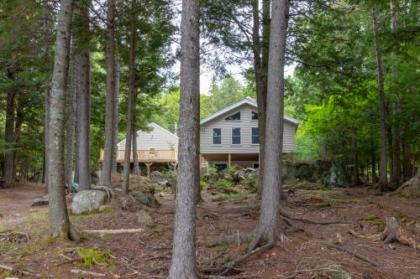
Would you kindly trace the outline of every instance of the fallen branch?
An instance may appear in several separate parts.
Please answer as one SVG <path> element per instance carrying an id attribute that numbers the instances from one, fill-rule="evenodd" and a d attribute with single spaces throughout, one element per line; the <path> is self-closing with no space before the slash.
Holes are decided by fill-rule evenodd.
<path id="1" fill-rule="evenodd" d="M 91 234 L 103 234 L 101 235 L 108 234 L 118 234 L 133 233 L 137 233 L 142 232 L 145 230 L 141 228 L 137 228 L 135 229 L 111 229 L 93 230 L 83 230 L 84 233 Z"/>
<path id="2" fill-rule="evenodd" d="M 231 261 L 220 267 L 212 268 L 213 267 L 207 268 L 201 268 L 201 272 L 209 274 L 214 274 L 225 275 L 233 269 L 238 265 L 243 262 L 251 256 L 265 251 L 270 249 L 273 247 L 273 243 L 269 243 L 265 245 L 255 249 L 243 255 L 232 261 Z"/>
<path id="3" fill-rule="evenodd" d="M 96 277 L 106 277 L 106 274 L 94 272 L 88 271 L 77 269 L 71 269 L 70 272 L 71 273 L 75 274 L 88 275 Z"/>
<path id="4" fill-rule="evenodd" d="M 377 267 L 379 266 L 378 263 L 375 262 L 366 257 L 355 252 L 347 249 L 341 246 L 336 245 L 327 243 L 325 244 L 328 248 L 333 249 L 335 249 L 346 253 L 370 264 L 373 266 Z"/>
<path id="5" fill-rule="evenodd" d="M 0 265 L 0 269 L 2 269 L 10 272 L 14 274 L 21 275 L 29 276 L 38 278 L 42 277 L 40 275 L 36 274 L 23 270 L 17 269 L 13 267 L 7 265 L 1 264 Z"/>
<path id="6" fill-rule="evenodd" d="M 364 235 L 356 232 L 357 231 L 351 230 L 348 231 L 349 234 L 358 238 L 366 239 L 374 241 L 379 241 L 381 234 Z"/>
<path id="7" fill-rule="evenodd" d="M 281 216 L 291 220 L 298 221 L 309 224 L 325 225 L 338 224 L 350 224 L 350 223 L 342 221 L 335 220 L 331 221 L 316 221 L 308 219 L 302 218 L 297 217 L 293 216 L 282 209 L 280 209 L 279 212 Z"/>

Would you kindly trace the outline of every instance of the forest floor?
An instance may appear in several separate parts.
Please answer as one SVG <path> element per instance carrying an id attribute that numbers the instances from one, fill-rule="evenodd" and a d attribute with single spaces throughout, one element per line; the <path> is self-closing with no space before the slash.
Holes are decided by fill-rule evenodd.
<path id="1" fill-rule="evenodd" d="M 375 190 L 368 187 L 350 188 L 328 188 L 315 183 L 296 182 L 284 185 L 285 199 L 282 207 L 296 219 L 283 218 L 282 226 L 288 238 L 286 242 L 278 242 L 272 249 L 253 255 L 230 272 L 227 278 L 405 278 L 413 279 L 420 278 L 420 252 L 411 247 L 396 243 L 384 244 L 377 238 L 368 238 L 383 231 L 387 217 L 395 216 L 408 235 L 420 244 L 420 200 L 380 194 Z M 109 278 L 165 278 L 170 264 L 174 210 L 174 196 L 169 190 L 155 194 L 162 206 L 147 211 L 153 219 L 153 224 L 144 227 L 143 231 L 135 233 L 104 235 L 84 235 L 84 239 L 77 243 L 53 240 L 48 237 L 47 207 L 30 208 L 32 198 L 43 194 L 43 188 L 35 184 L 0 190 L 0 232 L 8 230 L 22 233 L 26 238 L 18 237 L 12 241 L 0 237 L 0 264 L 11 267 L 20 272 L 19 278 Z M 258 201 L 255 193 L 243 192 L 239 195 L 225 194 L 207 188 L 202 195 L 203 201 L 199 204 L 197 213 L 197 258 L 199 267 L 218 267 L 246 253 L 248 235 L 255 226 L 258 218 Z M 139 228 L 138 211 L 122 210 L 117 194 L 106 211 L 100 213 L 71 217 L 72 222 L 80 229 L 120 229 Z M 0 270 L 0 278 L 10 276 L 15 272 Z M 318 222 L 336 221 L 336 224 L 311 224 Z M 10 222 L 12 214 L 19 214 L 19 219 Z M 220 277 L 205 275 L 210 278 L 226 278 Z M 359 236 L 350 235 L 351 230 Z"/>

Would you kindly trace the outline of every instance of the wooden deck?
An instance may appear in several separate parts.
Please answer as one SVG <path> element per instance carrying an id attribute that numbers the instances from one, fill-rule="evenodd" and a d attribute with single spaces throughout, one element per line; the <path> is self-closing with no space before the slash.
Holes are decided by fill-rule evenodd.
<path id="1" fill-rule="evenodd" d="M 159 163 L 174 162 L 176 163 L 178 159 L 178 155 L 177 151 L 173 150 L 137 150 L 137 154 L 139 162 L 148 163 Z M 117 162 L 122 162 L 124 161 L 125 151 L 123 150 L 118 150 L 117 153 L 117 159 L 116 157 Z M 103 154 L 104 156 L 103 150 L 101 150 L 100 159 L 102 162 L 103 158 Z M 131 156 L 130 161 L 133 162 L 133 154 L 131 154 Z"/>

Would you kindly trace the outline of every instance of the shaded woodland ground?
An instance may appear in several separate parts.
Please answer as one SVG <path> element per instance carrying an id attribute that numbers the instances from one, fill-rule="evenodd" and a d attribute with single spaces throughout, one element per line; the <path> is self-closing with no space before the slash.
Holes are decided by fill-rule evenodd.
<path id="1" fill-rule="evenodd" d="M 272 249 L 253 255 L 225 274 L 226 278 L 420 278 L 420 253 L 412 247 L 398 243 L 384 244 L 375 234 L 382 232 L 385 226 L 385 218 L 395 216 L 407 235 L 418 244 L 420 240 L 420 199 L 408 199 L 398 196 L 381 193 L 369 186 L 354 188 L 329 188 L 316 183 L 293 181 L 284 186 L 284 210 L 294 218 L 282 218 L 288 241 L 276 244 Z M 33 185 L 18 185 L 13 188 L 0 189 L 0 232 L 0 264 L 15 268 L 15 271 L 0 270 L 1 278 L 18 274 L 20 278 L 166 278 L 171 257 L 174 209 L 174 196 L 170 188 L 154 194 L 162 206 L 151 208 L 136 204 L 122 209 L 118 190 L 109 205 L 100 213 L 71 217 L 72 222 L 81 230 L 96 229 L 123 229 L 142 228 L 142 232 L 110 235 L 84 234 L 83 241 L 76 243 L 53 240 L 49 237 L 48 224 L 48 207 L 30 207 L 33 197 L 44 195 L 43 186 Z M 203 200 L 198 207 L 197 236 L 197 259 L 201 270 L 222 266 L 245 253 L 247 245 L 247 234 L 254 229 L 258 218 L 258 202 L 256 194 L 249 187 L 237 185 L 228 190 L 209 185 L 202 193 Z M 204 275 L 210 278 L 225 278 L 217 275 Z M 327 223 L 331 222 L 336 224 L 311 224 L 315 222 Z M 146 218 L 139 212 L 147 212 Z"/>

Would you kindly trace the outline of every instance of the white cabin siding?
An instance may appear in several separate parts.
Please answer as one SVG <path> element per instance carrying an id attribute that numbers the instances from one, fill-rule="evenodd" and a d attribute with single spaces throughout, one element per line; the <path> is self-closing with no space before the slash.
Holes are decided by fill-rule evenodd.
<path id="1" fill-rule="evenodd" d="M 202 125 L 200 131 L 200 150 L 201 154 L 245 154 L 249 153 L 252 154 L 259 153 L 259 144 L 252 144 L 252 128 L 258 128 L 258 120 L 252 120 L 252 111 L 257 111 L 255 107 L 245 104 L 238 108 L 220 116 Z M 283 153 L 289 153 L 295 151 L 295 139 L 296 125 L 284 120 Z M 232 144 L 232 128 L 241 128 L 241 144 Z M 221 144 L 213 144 L 213 128 L 220 128 L 222 133 L 221 140 Z M 241 113 L 241 120 L 225 120 L 225 118 L 240 111 Z"/>
<path id="2" fill-rule="evenodd" d="M 155 123 L 151 123 L 149 126 L 152 131 L 137 131 L 137 150 L 148 150 L 152 149 L 159 150 L 178 150 L 178 137 Z M 118 143 L 118 150 L 125 150 L 125 139 Z"/>

